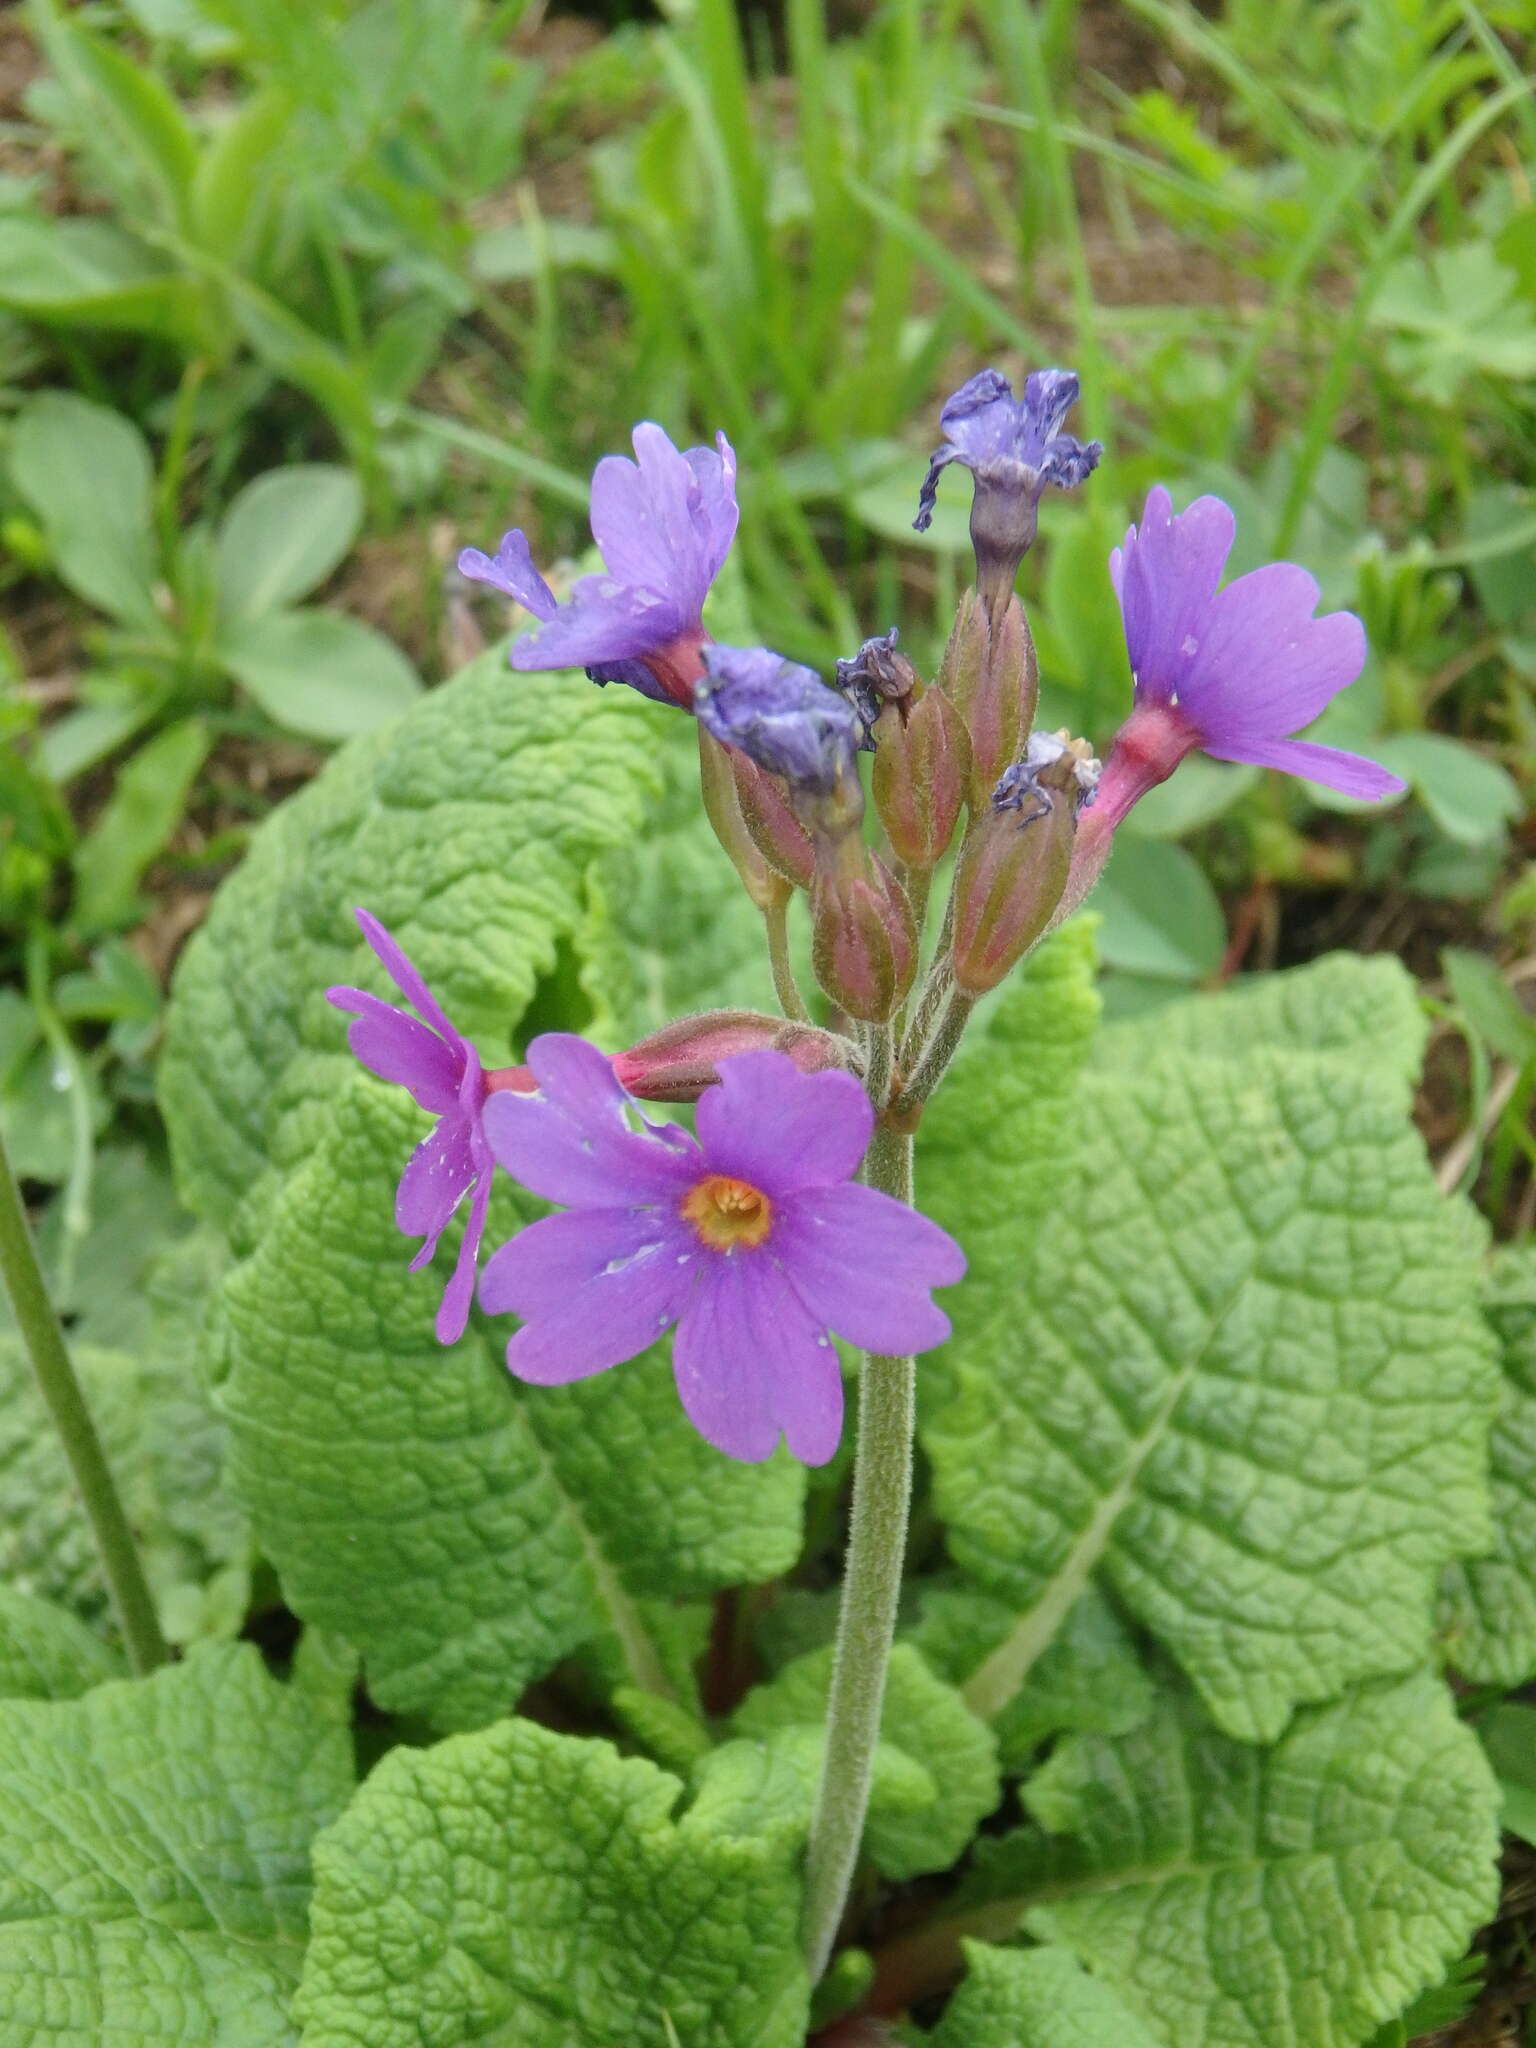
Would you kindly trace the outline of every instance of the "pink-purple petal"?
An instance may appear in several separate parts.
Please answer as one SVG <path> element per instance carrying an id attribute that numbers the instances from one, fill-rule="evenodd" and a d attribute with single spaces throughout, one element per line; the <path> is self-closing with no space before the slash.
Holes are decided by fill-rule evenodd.
<path id="1" fill-rule="evenodd" d="M 540 619 L 551 619 L 557 609 L 557 602 L 549 586 L 533 562 L 528 541 L 520 529 L 512 529 L 503 535 L 496 556 L 492 558 L 479 549 L 469 548 L 462 550 L 458 558 L 458 571 L 467 578 L 488 584 L 501 591 Z"/>
<path id="2" fill-rule="evenodd" d="M 499 1164 L 542 1198 L 566 1205 L 608 1207 L 624 1204 L 672 1203 L 698 1170 L 697 1152 L 672 1138 L 634 1132 L 627 1121 L 629 1099 L 613 1075 L 611 1064 L 597 1049 L 573 1034 L 549 1033 L 532 1040 L 526 1058 L 540 1091 L 533 1095 L 496 1091 L 487 1100 L 482 1118 L 487 1139 Z"/>
<path id="3" fill-rule="evenodd" d="M 674 639 L 689 621 L 688 610 L 667 594 L 633 588 L 609 577 L 583 577 L 573 592 L 571 601 L 535 632 L 517 640 L 511 652 L 511 666 L 526 671 L 610 665 L 640 658 Z"/>
<path id="4" fill-rule="evenodd" d="M 462 1061 L 442 1039 L 417 1019 L 363 990 L 338 986 L 327 991 L 327 1000 L 356 1017 L 347 1030 L 348 1047 L 364 1066 L 382 1080 L 406 1087 L 421 1107 L 436 1115 L 452 1109 L 457 1103 Z"/>
<path id="5" fill-rule="evenodd" d="M 782 1429 L 793 1455 L 809 1464 L 824 1464 L 834 1452 L 841 1432 L 843 1399 L 838 1357 L 830 1341 L 767 1260 L 737 1254 L 710 1260 L 681 1316 L 674 1345 L 674 1376 L 684 1409 L 699 1432 L 727 1455 L 744 1462 L 759 1462 L 772 1454 Z"/>
<path id="6" fill-rule="evenodd" d="M 1112 552 L 1109 571 L 1120 601 L 1138 702 L 1165 702 L 1181 685 L 1190 660 L 1187 644 L 1215 594 L 1236 533 L 1233 513 L 1223 501 L 1210 495 L 1196 499 L 1182 515 L 1173 515 L 1171 498 L 1163 486 L 1154 486 L 1147 498 L 1141 522 L 1128 530 L 1124 548 Z"/>
<path id="7" fill-rule="evenodd" d="M 1205 751 L 1216 758 L 1268 767 L 1325 785 L 1351 798 L 1376 802 L 1406 790 L 1406 782 L 1377 763 L 1348 751 L 1313 742 L 1278 737 L 1274 739 L 1230 740 L 1223 745 L 1206 744 Z"/>
<path id="8" fill-rule="evenodd" d="M 1357 677 L 1367 654 L 1364 630 L 1358 617 L 1344 612 L 1314 618 L 1319 592 L 1314 579 L 1296 564 L 1274 563 L 1248 573 L 1223 589 L 1206 612 L 1197 647 L 1179 689 L 1179 702 L 1207 738 L 1223 742 L 1234 739 L 1285 737 L 1311 724 L 1337 693 Z"/>
<path id="9" fill-rule="evenodd" d="M 358 907 L 353 914 L 367 942 L 397 987 L 429 1027 L 450 1042 L 458 1039 L 459 1035 L 431 993 L 420 974 L 386 928 L 366 909 Z"/>
<path id="10" fill-rule="evenodd" d="M 860 1165 L 873 1130 L 873 1111 L 862 1087 L 852 1075 L 835 1069 L 804 1075 L 786 1054 L 754 1049 L 720 1063 L 718 1083 L 705 1091 L 698 1104 L 696 1126 L 707 1170 L 744 1179 L 774 1197 L 845 1181 Z"/>
<path id="11" fill-rule="evenodd" d="M 429 1240 L 411 1264 L 414 1271 L 428 1262 L 441 1234 L 467 1189 L 475 1182 L 479 1169 L 471 1125 L 456 1112 L 444 1116 L 412 1152 L 396 1189 L 395 1225 L 406 1236 L 426 1236 Z"/>
<path id="12" fill-rule="evenodd" d="M 474 1295 L 477 1263 L 488 1211 L 493 1176 L 488 1167 L 479 1173 L 454 1269 L 444 1289 L 435 1322 L 435 1335 L 440 1343 L 447 1345 L 457 1342 L 464 1332 Z"/>
<path id="13" fill-rule="evenodd" d="M 958 1282 L 967 1267 L 964 1253 L 949 1235 L 929 1219 L 878 1190 L 848 1183 L 802 1193 L 787 1204 L 772 1239 L 772 1251 L 813 1316 L 850 1342 L 880 1353 L 900 1354 L 930 1349 L 950 1336 L 949 1318 L 930 1300 L 930 1289 Z"/>
<path id="14" fill-rule="evenodd" d="M 652 1221 L 647 1227 L 626 1210 L 582 1210 L 533 1223 L 490 1258 L 481 1277 L 481 1303 L 490 1313 L 514 1312 L 528 1318 L 507 1345 L 507 1364 L 514 1375 L 531 1383 L 553 1386 L 591 1375 L 629 1359 L 652 1344 L 674 1322 L 693 1285 L 693 1260 L 680 1257 L 675 1237 Z"/>

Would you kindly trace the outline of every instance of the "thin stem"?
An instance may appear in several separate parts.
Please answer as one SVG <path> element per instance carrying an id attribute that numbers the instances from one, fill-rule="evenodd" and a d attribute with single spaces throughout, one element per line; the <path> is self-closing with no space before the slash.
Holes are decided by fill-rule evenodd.
<path id="1" fill-rule="evenodd" d="M 977 999 L 958 988 L 951 987 L 944 1008 L 910 1070 L 895 1107 L 898 1113 L 914 1108 L 929 1098 L 952 1061 Z"/>
<path id="2" fill-rule="evenodd" d="M 795 1021 L 810 1022 L 810 1012 L 795 979 L 789 951 L 787 912 L 789 897 L 780 897 L 761 906 L 776 996 L 786 1016 Z"/>
<path id="3" fill-rule="evenodd" d="M 915 1359 L 869 1353 L 860 1380 L 858 1429 L 849 1543 L 832 1678 L 823 1766 L 807 1853 L 803 1938 L 808 1971 L 813 1983 L 824 1974 L 844 1912 L 864 1830 L 888 1661 L 894 1634 L 907 1535 L 915 1412 Z M 869 1183 L 907 1203 L 912 1197 L 912 1138 L 881 1125 L 865 1165 Z"/>
<path id="4" fill-rule="evenodd" d="M 0 1138 L 0 1273 L 43 1397 L 57 1429 L 98 1550 L 102 1568 L 132 1666 L 142 1676 L 164 1663 L 168 1656 L 122 1504 L 68 1356 L 61 1329 L 38 1262 L 20 1193 L 4 1145 Z"/>

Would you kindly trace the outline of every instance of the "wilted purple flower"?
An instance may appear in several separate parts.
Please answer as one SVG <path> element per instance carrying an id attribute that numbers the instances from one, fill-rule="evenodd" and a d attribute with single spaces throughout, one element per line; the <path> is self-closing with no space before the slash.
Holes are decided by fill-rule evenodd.
<path id="1" fill-rule="evenodd" d="M 1090 814 L 1095 837 L 1112 830 L 1133 804 L 1196 747 L 1219 759 L 1267 766 L 1323 783 L 1351 797 L 1378 800 L 1406 787 L 1398 777 L 1359 755 L 1289 736 L 1312 722 L 1335 695 L 1357 677 L 1366 656 L 1366 638 L 1359 618 L 1345 611 L 1315 617 L 1319 588 L 1307 571 L 1291 563 L 1271 563 L 1218 588 L 1235 533 L 1234 513 L 1221 499 L 1206 495 L 1175 516 L 1167 489 L 1157 485 L 1149 493 L 1142 519 L 1110 557 L 1110 573 L 1120 601 L 1134 682 L 1135 705 L 1113 744 Z"/>
<path id="2" fill-rule="evenodd" d="M 845 1071 L 801 1072 L 785 1054 L 763 1050 L 726 1057 L 697 1105 L 697 1140 L 675 1126 L 631 1125 L 631 1102 L 603 1055 L 579 1036 L 547 1033 L 528 1047 L 537 1094 L 495 1096 L 485 1109 L 486 1134 L 496 1158 L 515 1178 L 566 1211 L 530 1225 L 488 1260 L 480 1285 L 482 1306 L 524 1318 L 507 1347 L 508 1367 L 526 1382 L 555 1386 L 594 1374 L 634 1356 L 675 1324 L 674 1375 L 683 1406 L 697 1429 L 728 1456 L 753 1463 L 769 1456 L 783 1433 L 794 1456 L 815 1465 L 832 1457 L 841 1432 L 844 1393 L 830 1330 L 876 1352 L 902 1354 L 940 1344 L 950 1327 L 929 1292 L 962 1276 L 965 1257 L 946 1233 L 903 1203 L 851 1181 L 870 1139 L 874 1113 L 859 1083 Z"/>
<path id="3" fill-rule="evenodd" d="M 829 796 L 854 770 L 854 757 L 864 737 L 860 721 L 852 706 L 813 671 L 764 648 L 742 649 L 712 643 L 703 649 L 704 673 L 697 684 L 694 709 L 700 723 L 718 740 L 738 749 L 765 770 L 783 777 L 793 789 L 810 795 Z"/>
<path id="4" fill-rule="evenodd" d="M 1103 454 L 1101 442 L 1083 443 L 1059 430 L 1079 395 L 1079 379 L 1072 371 L 1055 368 L 1029 373 L 1022 399 L 1014 399 L 1011 383 L 993 368 L 978 373 L 948 399 L 939 415 L 946 439 L 934 455 L 921 492 L 915 529 L 925 531 L 932 520 L 940 471 L 955 461 L 972 471 L 974 483 L 970 530 L 977 561 L 978 587 L 994 608 L 1011 594 L 1019 565 L 1036 536 L 1039 498 L 1047 483 L 1065 489 L 1083 482 Z"/>
<path id="5" fill-rule="evenodd" d="M 463 1333 L 473 1292 L 475 1268 L 487 1211 L 494 1162 L 483 1131 L 482 1111 L 492 1089 L 532 1086 L 521 1068 L 484 1072 L 472 1043 L 458 1033 L 398 944 L 374 917 L 361 907 L 354 912 L 369 946 L 416 1015 L 353 986 L 335 986 L 326 991 L 329 1002 L 355 1016 L 347 1031 L 349 1046 L 365 1067 L 384 1080 L 404 1085 L 419 1105 L 439 1120 L 414 1151 L 397 1186 L 395 1224 L 405 1235 L 426 1237 L 409 1270 L 418 1271 L 432 1259 L 441 1235 L 466 1192 L 473 1191 L 470 1211 L 456 1265 L 442 1296 L 435 1327 L 439 1342 L 452 1344 Z"/>
<path id="6" fill-rule="evenodd" d="M 716 447 L 678 451 L 660 425 L 642 421 L 632 432 L 636 461 L 612 455 L 600 460 L 593 475 L 590 523 L 608 572 L 579 578 L 566 605 L 560 605 L 534 566 L 525 536 L 517 528 L 505 534 L 495 557 L 468 548 L 459 555 L 460 573 L 503 590 L 544 622 L 540 629 L 515 643 L 511 664 L 522 671 L 584 667 L 595 682 L 622 681 L 657 700 L 691 707 L 694 684 L 701 672 L 702 610 L 706 595 L 729 551 L 737 526 L 734 454 L 723 433 L 716 436 Z"/>
<path id="7" fill-rule="evenodd" d="M 905 708 L 919 681 L 911 661 L 897 648 L 898 628 L 892 627 L 886 634 L 865 639 L 854 656 L 836 660 L 835 685 L 853 707 L 864 729 L 862 744 L 867 751 L 874 751 L 873 731 L 887 703 L 899 703 Z"/>

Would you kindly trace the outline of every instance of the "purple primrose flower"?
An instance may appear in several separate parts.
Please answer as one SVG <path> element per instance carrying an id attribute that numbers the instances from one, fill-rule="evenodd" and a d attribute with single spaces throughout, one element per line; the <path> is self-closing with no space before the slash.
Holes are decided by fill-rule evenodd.
<path id="1" fill-rule="evenodd" d="M 812 1465 L 831 1458 L 841 1434 L 844 1390 L 830 1331 L 881 1354 L 925 1350 L 945 1340 L 950 1325 L 929 1290 L 960 1279 L 965 1258 L 948 1234 L 904 1204 L 851 1180 L 870 1140 L 874 1113 L 858 1081 L 840 1069 L 805 1074 L 782 1052 L 748 1051 L 719 1060 L 719 1081 L 699 1098 L 696 1140 L 674 1125 L 631 1124 L 631 1102 L 604 1056 L 580 1037 L 555 1032 L 534 1039 L 527 1053 L 537 1093 L 496 1095 L 485 1105 L 485 1132 L 496 1159 L 518 1180 L 565 1211 L 527 1227 L 488 1259 L 479 1288 L 483 1308 L 524 1318 L 506 1350 L 509 1369 L 528 1383 L 554 1386 L 589 1376 L 633 1357 L 675 1324 L 674 1376 L 685 1411 L 703 1436 L 732 1458 L 755 1463 L 771 1455 L 783 1433 L 793 1455 Z"/>
<path id="2" fill-rule="evenodd" d="M 1099 461 L 1102 443 L 1083 443 L 1059 429 L 1079 395 L 1079 379 L 1072 371 L 1054 368 L 1029 373 L 1022 399 L 1014 399 L 1011 383 L 993 368 L 978 373 L 947 400 L 939 417 L 946 439 L 933 456 L 921 491 L 915 529 L 927 530 L 934 510 L 940 472 L 955 461 L 972 471 L 974 485 L 970 529 L 976 556 L 979 587 L 992 605 L 1002 603 L 1011 593 L 1020 562 L 1035 538 L 1039 499 L 1046 484 L 1068 489 L 1084 481 Z"/>
<path id="3" fill-rule="evenodd" d="M 504 591 L 544 623 L 515 644 L 510 661 L 520 671 L 584 667 L 595 682 L 622 681 L 656 700 L 691 708 L 694 685 L 702 671 L 702 604 L 732 545 L 738 520 L 734 454 L 723 433 L 716 436 L 716 448 L 677 449 L 659 424 L 642 421 L 632 432 L 636 460 L 607 455 L 595 467 L 591 499 L 591 524 L 607 573 L 582 576 L 562 607 L 534 566 L 526 538 L 517 528 L 504 535 L 495 557 L 467 548 L 459 556 L 460 573 Z"/>
<path id="4" fill-rule="evenodd" d="M 1294 563 L 1270 563 L 1218 588 L 1235 533 L 1235 516 L 1223 500 L 1206 495 L 1175 516 L 1167 489 L 1157 485 L 1149 493 L 1142 519 L 1110 557 L 1110 572 L 1120 603 L 1134 681 L 1134 708 L 1117 736 L 1085 824 L 1099 838 L 1195 747 L 1216 758 L 1270 767 L 1326 784 L 1349 796 L 1375 801 L 1404 789 L 1405 784 L 1378 764 L 1348 751 L 1290 737 L 1315 719 L 1334 696 L 1357 677 L 1366 656 L 1366 639 L 1360 620 L 1348 611 L 1314 616 L 1320 592 L 1314 578 Z"/>
<path id="5" fill-rule="evenodd" d="M 767 772 L 782 776 L 794 790 L 829 796 L 854 769 L 854 758 L 865 736 L 861 720 L 847 700 L 810 669 L 763 648 L 744 649 L 710 643 L 703 651 L 704 672 L 696 686 L 694 710 L 699 722 L 720 742 L 736 747 Z"/>
<path id="6" fill-rule="evenodd" d="M 438 1341 L 450 1345 L 463 1334 L 473 1293 L 475 1269 L 487 1211 L 494 1162 L 484 1134 L 482 1112 L 491 1090 L 531 1085 L 517 1067 L 484 1073 L 473 1045 L 458 1033 L 398 944 L 372 914 L 359 907 L 354 914 L 371 949 L 416 1015 L 353 986 L 335 986 L 326 991 L 329 1002 L 355 1017 L 347 1032 L 349 1047 L 366 1068 L 384 1080 L 404 1085 L 419 1105 L 439 1120 L 410 1157 L 397 1188 L 395 1220 L 402 1233 L 426 1238 L 409 1267 L 416 1272 L 431 1260 L 446 1226 L 465 1194 L 472 1191 L 471 1207 L 456 1265 L 444 1290 L 435 1325 Z"/>

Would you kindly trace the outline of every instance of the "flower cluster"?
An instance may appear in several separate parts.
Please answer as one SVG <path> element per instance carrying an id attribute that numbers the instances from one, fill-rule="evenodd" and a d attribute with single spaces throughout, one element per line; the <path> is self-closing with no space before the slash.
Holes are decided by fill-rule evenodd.
<path id="1" fill-rule="evenodd" d="M 1081 485 L 1102 452 L 1062 430 L 1080 389 L 1070 370 L 1032 372 L 1019 399 L 995 369 L 976 375 L 947 401 L 915 524 L 929 524 L 941 471 L 955 463 L 970 471 L 977 586 L 962 599 L 937 677 L 926 683 L 889 630 L 837 663 L 835 683 L 767 648 L 719 645 L 704 627 L 705 602 L 736 534 L 735 463 L 728 441 L 679 451 L 655 423 L 635 427 L 633 460 L 607 456 L 593 474 L 591 525 L 605 565 L 558 602 L 517 529 L 490 555 L 466 549 L 460 569 L 510 596 L 539 622 L 510 651 L 516 669 L 577 667 L 695 717 L 707 816 L 765 918 L 783 1018 L 736 1010 L 680 1019 L 613 1058 L 568 1033 L 534 1037 L 522 1066 L 487 1069 L 382 924 L 359 910 L 364 936 L 405 1007 L 358 987 L 332 988 L 356 1057 L 436 1119 L 403 1170 L 394 1215 L 425 1265 L 466 1198 L 467 1219 L 436 1319 L 444 1343 L 467 1327 L 496 1168 L 559 1208 L 489 1255 L 478 1283 L 482 1310 L 519 1317 L 506 1361 L 525 1382 L 558 1385 L 619 1365 L 671 1331 L 678 1396 L 697 1429 L 732 1458 L 761 1460 L 781 1441 L 810 1464 L 829 1459 L 841 1434 L 843 1391 L 833 1334 L 875 1353 L 921 1353 L 949 1333 L 931 1291 L 960 1279 L 965 1259 L 949 1235 L 885 1189 L 859 1181 L 877 1124 L 903 1143 L 954 1050 L 972 1005 L 1088 893 L 1130 808 L 1195 749 L 1325 782 L 1353 796 L 1378 800 L 1403 786 L 1376 764 L 1296 736 L 1362 668 L 1365 634 L 1352 614 L 1317 616 L 1318 586 L 1296 565 L 1275 563 L 1220 586 L 1235 531 L 1230 508 L 1206 496 L 1178 515 L 1160 486 L 1109 561 L 1134 675 L 1134 701 L 1102 767 L 1087 740 L 1033 730 L 1039 669 L 1015 581 L 1046 488 Z M 827 1024 L 816 1024 L 793 977 L 784 921 L 796 888 L 805 892 Z M 950 904 L 920 987 L 928 891 L 954 849 Z M 696 1132 L 643 1118 L 636 1098 L 696 1103 Z M 884 851 L 866 844 L 863 752 Z"/>

